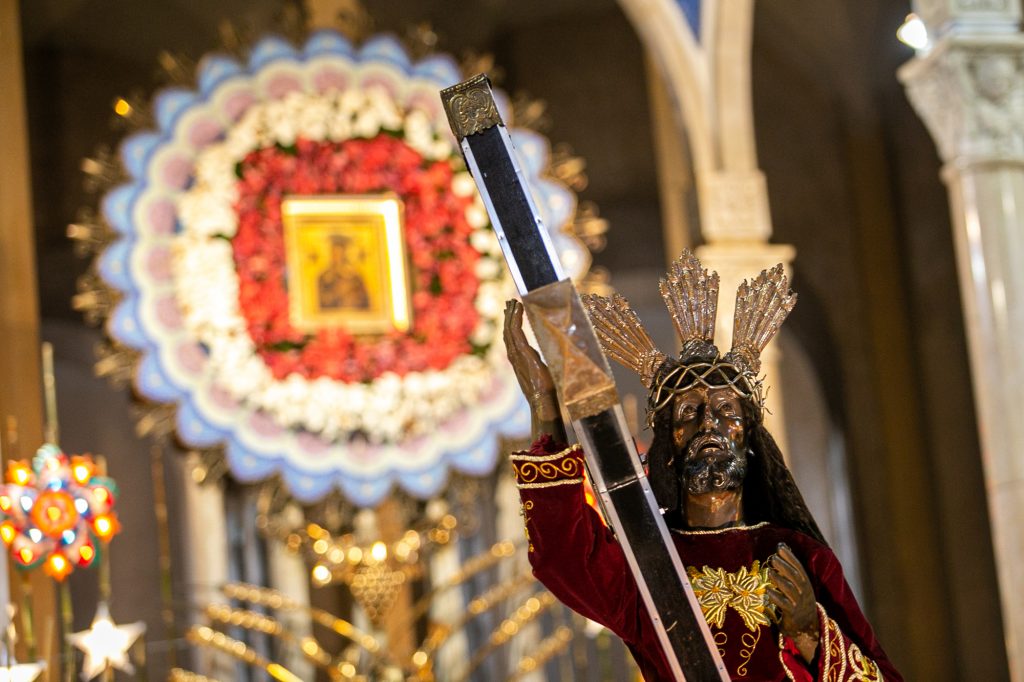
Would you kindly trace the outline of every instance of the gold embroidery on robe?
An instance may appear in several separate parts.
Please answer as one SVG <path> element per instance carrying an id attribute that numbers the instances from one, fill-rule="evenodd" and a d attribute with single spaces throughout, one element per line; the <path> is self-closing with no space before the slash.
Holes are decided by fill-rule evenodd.
<path id="1" fill-rule="evenodd" d="M 768 600 L 765 593 L 769 584 L 767 565 L 763 567 L 756 559 L 751 567 L 742 567 L 734 573 L 727 572 L 723 569 L 705 566 L 700 569 L 693 567 L 687 567 L 687 573 L 704 616 L 709 625 L 718 628 L 723 626 L 728 609 L 736 611 L 748 629 L 755 632 L 759 627 L 770 625 Z"/>
<path id="2" fill-rule="evenodd" d="M 583 460 L 576 445 L 551 455 L 532 455 L 528 453 L 517 453 L 510 456 L 517 485 L 521 489 L 541 488 L 582 482 L 584 471 Z"/>
<path id="3" fill-rule="evenodd" d="M 819 603 L 818 609 L 823 626 L 820 634 L 819 645 L 822 658 L 823 681 L 828 682 L 884 682 L 884 677 L 874 661 L 864 655 L 857 645 L 848 641 L 834 620 L 830 618 Z M 785 664 L 781 652 L 785 645 L 783 637 L 780 633 L 779 638 L 780 655 L 786 675 L 791 680 L 795 679 Z"/>

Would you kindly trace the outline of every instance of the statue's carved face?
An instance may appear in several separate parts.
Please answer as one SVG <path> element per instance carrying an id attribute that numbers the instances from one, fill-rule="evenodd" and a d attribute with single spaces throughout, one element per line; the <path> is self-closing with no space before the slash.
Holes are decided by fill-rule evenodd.
<path id="1" fill-rule="evenodd" d="M 741 486 L 746 473 L 747 434 L 742 400 L 730 387 L 710 388 L 700 386 L 681 393 L 676 399 L 673 408 L 673 434 L 678 458 L 682 457 L 683 468 L 687 489 L 690 494 L 698 494 L 735 489 Z"/>

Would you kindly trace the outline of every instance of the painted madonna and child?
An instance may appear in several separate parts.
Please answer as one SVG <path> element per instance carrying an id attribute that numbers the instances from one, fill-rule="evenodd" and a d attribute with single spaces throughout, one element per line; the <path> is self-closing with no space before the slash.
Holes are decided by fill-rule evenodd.
<path id="1" fill-rule="evenodd" d="M 764 404 L 758 356 L 796 303 L 781 266 L 765 272 L 738 290 L 732 348 L 722 356 L 713 342 L 719 279 L 687 251 L 674 264 L 659 286 L 680 338 L 682 351 L 676 359 L 658 351 L 624 298 L 583 297 L 602 345 L 609 356 L 639 373 L 648 391 L 648 419 L 654 435 L 647 457 L 649 480 L 725 667 L 733 680 L 902 681 L 878 642 L 844 578 L 842 568 L 818 528 L 763 421 Z M 584 498 L 582 450 L 568 444 L 552 376 L 522 332 L 523 304 L 511 300 L 506 307 L 505 338 L 509 358 L 532 409 L 534 442 L 529 450 L 512 454 L 529 542 L 529 556 L 536 577 L 568 606 L 609 628 L 627 644 L 647 681 L 673 679 L 621 546 Z"/>

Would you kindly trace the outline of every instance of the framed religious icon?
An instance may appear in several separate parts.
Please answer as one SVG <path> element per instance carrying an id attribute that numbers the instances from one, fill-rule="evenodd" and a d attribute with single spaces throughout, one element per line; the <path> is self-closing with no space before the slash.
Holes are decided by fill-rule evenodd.
<path id="1" fill-rule="evenodd" d="M 281 205 L 284 229 L 290 321 L 296 328 L 314 332 L 323 328 L 338 327 L 357 335 L 373 335 L 396 331 L 407 331 L 411 325 L 411 310 L 403 231 L 403 204 L 394 194 L 359 195 L 287 196 Z"/>

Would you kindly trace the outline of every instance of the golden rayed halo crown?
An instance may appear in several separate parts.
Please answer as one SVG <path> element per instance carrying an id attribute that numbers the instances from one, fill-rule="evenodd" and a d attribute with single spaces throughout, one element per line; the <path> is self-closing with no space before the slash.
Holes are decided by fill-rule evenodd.
<path id="1" fill-rule="evenodd" d="M 751 281 L 744 281 L 737 290 L 733 337 L 730 351 L 723 358 L 714 344 L 714 331 L 720 281 L 717 273 L 707 271 L 688 249 L 683 254 L 672 264 L 665 278 L 660 281 L 659 288 L 681 342 L 681 352 L 678 359 L 670 358 L 657 349 L 626 299 L 616 294 L 610 299 L 595 295 L 584 296 L 583 300 L 605 352 L 619 363 L 637 372 L 645 386 L 650 390 L 649 407 L 652 413 L 668 403 L 674 394 L 694 386 L 728 387 L 763 408 L 762 382 L 756 377 L 760 367 L 760 354 L 777 332 L 796 302 L 796 295 L 791 291 L 782 265 L 763 271 Z"/>

